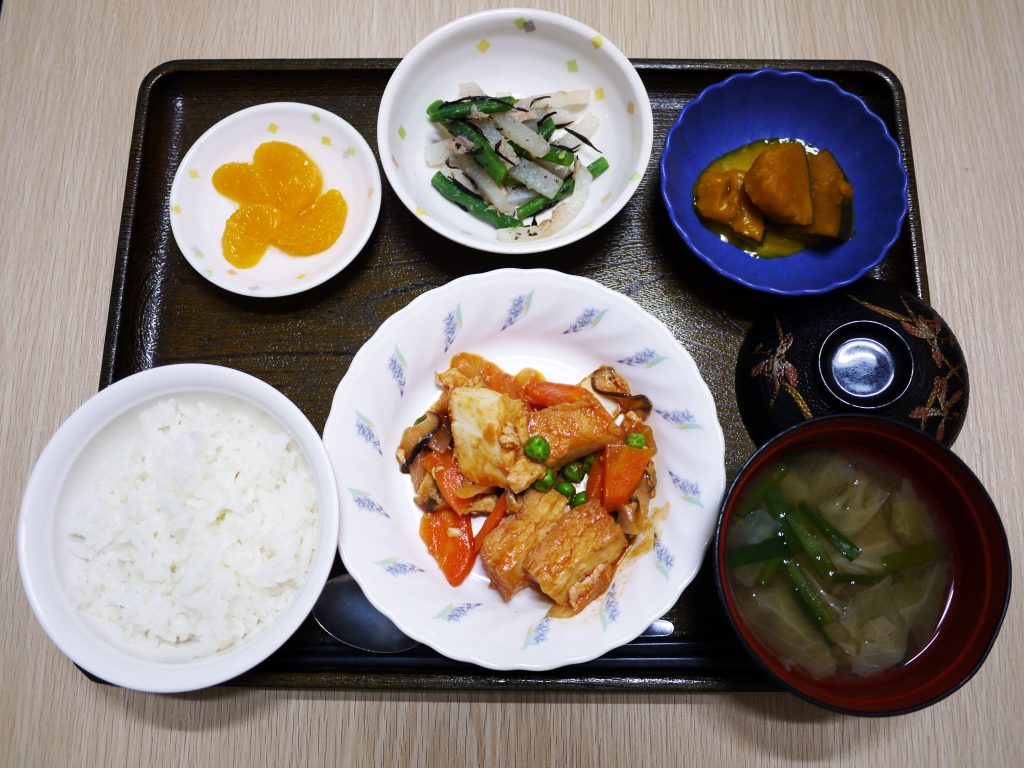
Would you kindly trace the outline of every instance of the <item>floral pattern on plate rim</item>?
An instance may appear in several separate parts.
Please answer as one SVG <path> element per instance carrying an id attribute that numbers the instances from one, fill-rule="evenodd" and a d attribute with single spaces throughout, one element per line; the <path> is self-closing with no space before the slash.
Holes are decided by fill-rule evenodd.
<path id="1" fill-rule="evenodd" d="M 703 507 L 703 504 L 700 498 L 701 492 L 698 484 L 669 470 L 669 475 L 673 485 L 680 493 L 685 501 Z"/>
<path id="2" fill-rule="evenodd" d="M 411 563 L 402 561 L 397 557 L 393 557 L 373 562 L 380 566 L 390 575 L 395 577 L 414 573 L 425 573 L 423 569 Z"/>
<path id="3" fill-rule="evenodd" d="M 483 604 L 478 602 L 474 603 L 467 602 L 456 605 L 451 603 L 446 606 L 433 617 L 436 619 L 443 619 L 444 621 L 456 623 L 461 621 L 467 615 L 474 610 Z"/>
<path id="4" fill-rule="evenodd" d="M 602 325 L 593 342 L 580 340 L 588 349 L 597 343 L 599 352 L 612 364 L 627 366 L 639 373 L 658 366 L 657 370 L 644 375 L 646 382 L 663 380 L 676 366 L 675 349 L 661 349 L 659 336 L 652 334 L 649 341 L 632 335 L 634 345 L 607 344 L 607 340 L 616 338 L 625 315 L 608 311 L 620 309 L 616 303 L 604 304 L 601 297 L 584 296 L 574 303 L 572 295 L 559 294 L 560 303 L 550 304 L 544 285 L 519 282 L 511 285 L 494 299 L 467 301 L 466 297 L 450 294 L 447 306 L 435 307 L 434 321 L 413 337 L 396 335 L 380 350 L 377 382 L 365 388 L 364 394 L 370 398 L 382 389 L 395 394 L 386 397 L 392 408 L 397 406 L 406 391 L 413 392 L 412 383 L 418 381 L 423 361 L 420 354 L 407 359 L 402 351 L 430 347 L 431 327 L 442 332 L 432 337 L 447 357 L 468 347 L 482 333 L 500 338 L 514 334 L 516 340 L 545 329 L 553 335 L 584 334 L 589 340 L 592 330 Z M 440 620 L 439 630 L 453 637 L 464 636 L 467 628 L 476 628 L 490 616 L 491 604 L 471 592 L 463 597 L 426 614 L 427 619 Z M 601 626 L 595 637 L 610 637 L 620 632 L 620 626 L 630 626 L 633 607 L 622 602 L 621 583 L 614 583 L 588 612 L 589 619 L 579 626 Z M 663 405 L 652 425 L 677 435 L 677 430 L 697 430 L 692 434 L 699 441 L 705 417 L 703 400 L 686 398 L 681 402 L 673 402 L 662 392 Z M 640 572 L 660 573 L 657 581 L 667 585 L 677 581 L 679 556 L 689 557 L 688 548 L 677 542 L 675 529 L 655 537 L 651 553 Z M 368 402 L 355 415 L 357 439 L 383 457 L 383 444 L 392 442 L 391 432 L 398 427 L 390 410 L 384 418 L 380 412 L 381 404 Z M 367 557 L 374 571 L 398 587 L 399 583 L 420 584 L 430 581 L 430 567 L 416 565 L 417 557 L 402 551 L 394 553 L 381 553 L 376 560 Z M 520 622 L 523 654 L 535 659 L 546 658 L 557 644 L 552 641 L 553 620 L 540 613 L 532 613 Z M 700 497 L 704 474 L 677 473 L 665 467 L 673 487 L 689 503 L 701 508 L 708 506 Z M 356 504 L 350 507 L 395 520 L 371 494 L 377 490 L 370 483 L 366 496 L 352 497 Z M 508 668 L 533 668 L 525 658 Z M 378 417 L 380 424 L 375 424 L 368 414 Z M 408 582 L 403 581 L 406 575 L 417 577 Z M 467 621 L 471 613 L 479 618 Z M 417 325 L 424 326 L 421 315 Z M 614 316 L 615 322 L 603 322 Z M 380 512 L 371 508 L 376 503 Z"/>
<path id="5" fill-rule="evenodd" d="M 526 633 L 522 647 L 523 650 L 530 646 L 535 646 L 544 643 L 547 639 L 551 621 L 550 617 L 544 615 L 536 624 L 529 627 Z"/>
<path id="6" fill-rule="evenodd" d="M 375 515 L 390 519 L 390 516 L 381 504 L 375 500 L 369 491 L 348 487 L 350 493 L 356 506 L 363 510 L 371 513 Z"/>
<path id="7" fill-rule="evenodd" d="M 356 419 L 355 425 L 356 433 L 363 442 L 374 449 L 378 454 L 383 455 L 381 444 L 375 430 L 373 422 L 367 417 L 358 411 L 355 411 Z"/>

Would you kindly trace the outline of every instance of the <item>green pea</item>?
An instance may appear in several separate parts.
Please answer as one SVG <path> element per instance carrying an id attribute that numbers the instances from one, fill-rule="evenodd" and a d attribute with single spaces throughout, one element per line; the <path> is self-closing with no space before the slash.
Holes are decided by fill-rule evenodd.
<path id="1" fill-rule="evenodd" d="M 573 462 L 562 468 L 562 473 L 566 480 L 575 483 L 582 480 L 586 473 L 581 462 Z"/>
<path id="2" fill-rule="evenodd" d="M 540 462 L 546 460 L 550 454 L 550 446 L 547 440 L 541 435 L 536 435 L 529 438 L 524 446 L 524 452 L 527 457 L 534 461 Z"/>
<path id="3" fill-rule="evenodd" d="M 625 445 L 636 448 L 644 448 L 647 442 L 644 434 L 638 432 L 628 433 L 625 439 Z"/>
<path id="4" fill-rule="evenodd" d="M 576 507 L 581 505 L 587 502 L 588 498 L 587 497 L 586 491 L 580 491 L 573 496 L 570 501 L 570 507 Z"/>
<path id="5" fill-rule="evenodd" d="M 565 481 L 561 481 L 554 486 L 554 490 L 571 500 L 576 493 L 575 487 L 569 482 Z"/>
<path id="6" fill-rule="evenodd" d="M 583 464 L 585 472 L 589 474 L 594 464 L 597 459 L 597 453 L 593 453 L 586 456 L 583 460 Z"/>
<path id="7" fill-rule="evenodd" d="M 544 476 L 533 483 L 533 487 L 540 492 L 546 492 L 552 489 L 556 480 L 555 472 L 550 468 L 548 468 Z"/>

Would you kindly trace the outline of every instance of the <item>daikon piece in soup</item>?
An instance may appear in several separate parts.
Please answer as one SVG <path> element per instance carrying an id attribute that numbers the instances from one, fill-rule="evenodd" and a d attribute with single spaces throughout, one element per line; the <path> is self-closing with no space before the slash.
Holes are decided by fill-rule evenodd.
<path id="1" fill-rule="evenodd" d="M 744 623 L 788 668 L 797 667 L 817 678 L 844 675 L 869 677 L 903 665 L 926 647 L 935 635 L 951 593 L 948 546 L 927 500 L 906 476 L 866 454 L 824 448 L 793 455 L 754 478 L 735 507 L 726 537 L 726 560 L 729 582 Z"/>

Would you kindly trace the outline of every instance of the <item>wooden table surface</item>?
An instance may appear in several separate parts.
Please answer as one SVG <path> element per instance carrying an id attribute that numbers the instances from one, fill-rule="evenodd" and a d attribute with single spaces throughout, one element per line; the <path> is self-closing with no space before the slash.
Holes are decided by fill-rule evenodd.
<path id="1" fill-rule="evenodd" d="M 29 471 L 51 434 L 97 387 L 137 89 L 146 72 L 163 61 L 181 58 L 289 58 L 402 56 L 417 40 L 444 22 L 488 6 L 478 2 L 375 0 L 5 0 L 0 15 L 0 332 L 0 511 L 0 654 L 0 765 L 449 765 L 582 766 L 612 764 L 772 765 L 819 762 L 840 765 L 1024 765 L 1024 664 L 1015 649 L 1024 639 L 1019 599 L 1012 602 L 1001 635 L 983 668 L 963 690 L 923 712 L 887 720 L 837 716 L 784 694 L 625 695 L 589 694 L 362 693 L 219 689 L 182 696 L 146 695 L 90 683 L 49 641 L 30 612 L 16 567 L 15 530 L 21 496 Z M 1021 553 L 1024 452 L 1019 394 L 1024 375 L 1020 352 L 1023 223 L 1015 210 L 1024 182 L 1020 153 L 1024 138 L 1020 73 L 1024 11 L 1020 0 L 883 0 L 744 2 L 738 0 L 595 2 L 575 1 L 540 4 L 587 22 L 633 57 L 871 59 L 886 65 L 900 77 L 907 94 L 932 302 L 954 329 L 968 357 L 972 387 L 970 413 L 954 450 L 978 473 L 1001 510 L 1013 553 Z"/>

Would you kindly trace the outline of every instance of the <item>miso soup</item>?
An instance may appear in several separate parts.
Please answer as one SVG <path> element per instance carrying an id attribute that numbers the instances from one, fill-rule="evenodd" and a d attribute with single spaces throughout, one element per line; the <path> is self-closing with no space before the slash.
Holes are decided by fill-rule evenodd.
<path id="1" fill-rule="evenodd" d="M 951 590 L 948 547 L 929 505 L 907 477 L 865 454 L 822 449 L 792 455 L 754 478 L 735 508 L 726 539 L 726 565 L 735 601 L 746 625 L 789 668 L 795 666 L 818 678 L 840 675 L 868 677 L 908 662 L 932 641 L 947 604 Z"/>

